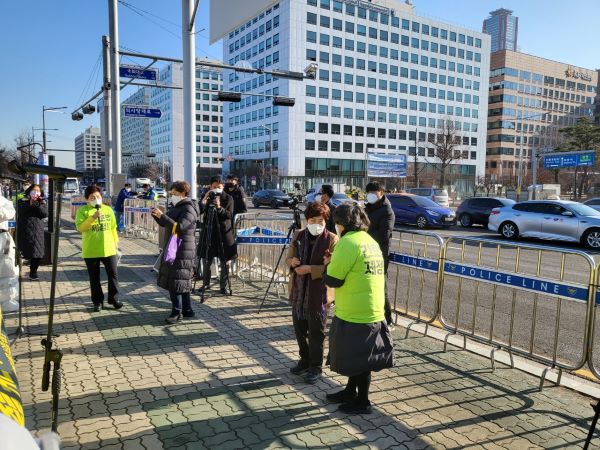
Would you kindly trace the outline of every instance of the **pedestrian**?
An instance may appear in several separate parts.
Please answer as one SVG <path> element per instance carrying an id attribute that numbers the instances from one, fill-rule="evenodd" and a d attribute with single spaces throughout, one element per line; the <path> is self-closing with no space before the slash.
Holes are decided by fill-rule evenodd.
<path id="1" fill-rule="evenodd" d="M 234 209 L 232 221 L 232 224 L 235 228 L 235 218 L 238 214 L 242 214 L 247 212 L 246 198 L 245 190 L 239 185 L 239 178 L 231 174 L 227 178 L 227 182 L 225 185 L 225 189 L 227 193 L 233 198 Z"/>
<path id="2" fill-rule="evenodd" d="M 315 197 L 315 200 L 324 204 L 327 205 L 330 211 L 330 216 L 327 222 L 326 228 L 332 233 L 336 232 L 335 228 L 335 224 L 333 218 L 336 207 L 332 204 L 332 199 L 334 195 L 333 186 L 325 184 L 321 186 L 321 187 L 318 193 Z"/>
<path id="3" fill-rule="evenodd" d="M 333 301 L 333 289 L 326 287 L 323 282 L 324 258 L 332 252 L 338 240 L 338 236 L 328 231 L 325 226 L 330 214 L 327 206 L 321 203 L 313 202 L 306 207 L 304 214 L 307 221 L 307 227 L 295 233 L 287 253 L 286 264 L 290 268 L 289 297 L 292 308 L 292 314 L 294 329 L 299 348 L 300 359 L 296 365 L 290 369 L 291 374 L 303 375 L 306 382 L 313 384 L 321 377 L 324 350 L 325 330 L 328 310 Z"/>
<path id="4" fill-rule="evenodd" d="M 82 233 L 82 254 L 88 271 L 94 312 L 100 311 L 104 306 L 104 295 L 101 284 L 100 275 L 100 263 L 104 265 L 108 281 L 108 303 L 118 310 L 124 305 L 118 300 L 119 292 L 117 268 L 118 259 L 117 254 L 119 241 L 115 216 L 112 207 L 103 204 L 101 188 L 95 185 L 89 185 L 83 194 L 88 204 L 78 209 L 76 215 L 76 229 Z"/>
<path id="5" fill-rule="evenodd" d="M 158 194 L 156 193 L 151 185 L 146 183 L 142 187 L 144 192 L 142 193 L 140 198 L 144 200 L 147 200 L 154 201 L 158 200 Z"/>
<path id="6" fill-rule="evenodd" d="M 45 225 L 44 220 L 48 215 L 48 211 L 46 202 L 41 196 L 41 189 L 39 185 L 35 184 L 31 184 L 18 201 L 17 205 L 18 209 L 18 222 L 17 233 L 18 247 L 23 257 L 29 260 L 30 269 L 29 278 L 31 280 L 37 281 L 39 278 L 37 273 L 42 259 L 45 255 L 45 246 L 44 235 Z"/>
<path id="7" fill-rule="evenodd" d="M 31 185 L 31 181 L 27 180 L 26 179 L 23 183 L 21 192 L 17 192 L 14 199 L 13 198 L 13 203 L 16 205 L 17 202 L 25 197 L 25 191 L 27 191 Z"/>
<path id="8" fill-rule="evenodd" d="M 232 197 L 223 191 L 223 183 L 220 176 L 213 176 L 210 181 L 209 189 L 200 202 L 200 210 L 203 215 L 203 223 L 204 231 L 200 245 L 200 255 L 203 259 L 204 270 L 203 275 L 203 291 L 205 292 L 209 287 L 211 276 L 211 267 L 213 259 L 218 257 L 220 265 L 220 294 L 227 294 L 227 287 L 229 283 L 227 262 L 235 258 L 237 251 L 233 230 L 232 221 L 234 210 L 234 202 Z M 207 239 L 209 232 L 212 239 Z"/>
<path id="9" fill-rule="evenodd" d="M 175 181 L 170 188 L 170 201 L 173 206 L 164 213 L 157 207 L 152 207 L 151 214 L 159 226 L 163 227 L 168 237 L 165 241 L 167 246 L 173 233 L 180 240 L 173 263 L 165 261 L 164 256 L 161 260 L 157 282 L 160 287 L 169 291 L 172 306 L 171 313 L 166 319 L 166 323 L 173 324 L 179 322 L 183 317 L 190 318 L 195 316 L 191 303 L 192 278 L 194 274 L 196 257 L 195 231 L 199 213 L 195 202 L 188 196 L 190 192 L 190 185 L 185 181 Z M 166 246 L 162 255 L 166 255 Z"/>
<path id="10" fill-rule="evenodd" d="M 365 207 L 370 223 L 368 231 L 369 235 L 377 242 L 381 250 L 384 262 L 384 272 L 387 279 L 387 274 L 389 262 L 390 243 L 395 223 L 395 216 L 391 204 L 384 194 L 384 189 L 381 183 L 375 181 L 367 184 L 366 189 L 367 194 Z M 392 314 L 386 284 L 385 297 L 385 318 L 388 326 L 392 326 Z"/>
<path id="11" fill-rule="evenodd" d="M 369 220 L 362 208 L 356 204 L 344 203 L 337 208 L 334 214 L 334 221 L 340 238 L 331 257 L 325 259 L 326 268 L 323 281 L 327 286 L 335 288 L 335 316 L 332 321 L 329 338 L 329 357 L 331 370 L 349 378 L 345 389 L 327 395 L 327 399 L 335 403 L 342 403 L 338 410 L 350 414 L 363 414 L 371 412 L 371 404 L 368 397 L 371 378 L 371 372 L 391 367 L 393 363 L 393 345 L 391 335 L 384 316 L 384 261 L 378 244 L 367 232 L 369 225 Z"/>
<path id="12" fill-rule="evenodd" d="M 115 208 L 117 227 L 119 232 L 122 232 L 124 229 L 123 217 L 124 211 L 124 203 L 126 199 L 136 198 L 135 194 L 131 192 L 131 184 L 126 183 L 119 193 L 115 204 Z"/>

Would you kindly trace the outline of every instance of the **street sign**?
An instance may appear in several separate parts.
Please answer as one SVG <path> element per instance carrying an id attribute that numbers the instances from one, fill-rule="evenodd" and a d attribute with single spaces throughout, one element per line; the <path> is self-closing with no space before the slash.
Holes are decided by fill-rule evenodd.
<path id="1" fill-rule="evenodd" d="M 140 66 L 120 65 L 120 77 L 125 78 L 139 79 L 155 81 L 157 80 L 157 69 L 145 69 L 144 67 Z"/>
<path id="2" fill-rule="evenodd" d="M 159 118 L 163 115 L 159 108 L 154 108 L 131 106 L 124 106 L 124 116 L 128 117 L 147 118 Z"/>
<path id="3" fill-rule="evenodd" d="M 256 184 L 256 176 L 251 176 L 251 185 L 255 186 Z"/>
<path id="4" fill-rule="evenodd" d="M 375 153 L 369 152 L 367 156 L 368 160 L 367 175 L 368 177 L 389 178 L 402 178 L 406 177 L 406 155 L 402 154 L 397 154 Z"/>
<path id="5" fill-rule="evenodd" d="M 595 152 L 587 150 L 586 151 L 568 152 L 555 152 L 544 156 L 544 167 L 554 169 L 572 167 L 593 166 L 595 161 Z"/>

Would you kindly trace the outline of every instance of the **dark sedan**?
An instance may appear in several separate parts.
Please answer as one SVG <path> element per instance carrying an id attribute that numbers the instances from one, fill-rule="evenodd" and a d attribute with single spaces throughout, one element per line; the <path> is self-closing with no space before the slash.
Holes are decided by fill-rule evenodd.
<path id="1" fill-rule="evenodd" d="M 461 203 L 456 212 L 458 222 L 465 228 L 475 225 L 481 225 L 487 227 L 491 211 L 495 208 L 499 208 L 515 204 L 515 201 L 505 198 L 483 197 L 473 197 L 465 200 Z"/>
<path id="2" fill-rule="evenodd" d="M 291 197 L 281 191 L 277 190 L 270 190 L 261 190 L 255 193 L 252 199 L 252 202 L 255 208 L 259 208 L 261 206 L 267 206 L 273 208 L 286 207 L 290 205 Z"/>

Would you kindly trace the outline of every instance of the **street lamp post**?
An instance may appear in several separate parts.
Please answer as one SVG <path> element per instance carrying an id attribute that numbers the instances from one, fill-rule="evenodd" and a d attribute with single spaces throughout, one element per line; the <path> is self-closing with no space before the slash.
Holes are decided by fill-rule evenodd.
<path id="1" fill-rule="evenodd" d="M 273 165 L 272 158 L 273 147 L 272 134 L 272 128 L 264 125 L 258 125 L 257 128 L 259 127 L 265 129 L 269 134 L 269 184 L 271 189 L 273 187 L 272 182 L 273 184 L 272 173 L 273 172 L 272 165 Z"/>
<path id="2" fill-rule="evenodd" d="M 46 111 L 52 112 L 67 109 L 67 106 L 56 107 L 52 107 L 42 106 L 42 115 L 43 123 L 42 128 L 43 134 L 42 139 L 43 143 L 43 147 L 42 151 L 43 157 L 42 164 L 47 165 L 48 163 L 47 142 L 47 138 L 45 122 L 45 115 Z M 45 175 L 41 177 L 42 183 L 42 190 L 48 194 L 48 177 Z"/>

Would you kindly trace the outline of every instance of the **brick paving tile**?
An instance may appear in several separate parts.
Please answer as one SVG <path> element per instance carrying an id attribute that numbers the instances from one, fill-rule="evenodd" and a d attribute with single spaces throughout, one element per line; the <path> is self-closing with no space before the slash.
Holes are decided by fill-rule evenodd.
<path id="1" fill-rule="evenodd" d="M 370 415 L 349 417 L 337 412 L 337 405 L 326 404 L 325 393 L 338 389 L 346 380 L 326 369 L 322 380 L 310 386 L 288 372 L 298 358 L 287 302 L 270 298 L 258 315 L 258 303 L 267 284 L 232 282 L 234 297 L 209 297 L 205 303 L 193 302 L 197 317 L 169 327 L 162 323 L 170 308 L 167 293 L 156 286 L 154 274 L 149 269 L 157 257 L 156 245 L 140 239 L 124 238 L 120 244 L 124 254 L 119 270 L 124 308 L 118 312 L 110 308 L 98 313 L 91 313 L 88 280 L 80 255 L 80 239 L 68 219 L 61 238 L 56 317 L 57 346 L 64 351 L 59 427 L 65 448 L 138 450 L 270 448 L 391 449 L 459 448 L 516 449 L 551 447 L 558 448 L 581 447 L 592 415 L 588 397 L 558 386 L 537 392 L 538 378 L 502 366 L 492 373 L 488 359 L 451 347 L 444 354 L 441 342 L 412 332 L 406 340 L 401 326 L 395 330 L 396 367 L 373 375 L 371 400 L 375 411 Z M 19 338 L 13 349 L 28 426 L 35 434 L 50 427 L 51 393 L 41 392 L 40 379 L 43 356 L 38 336 Z M 26 323 L 27 331 L 44 332 L 49 288 L 49 267 L 41 268 L 41 282 L 24 284 Z M 9 332 L 15 328 L 16 316 L 8 313 L 6 322 Z M 600 437 L 592 443 L 599 449 Z"/>

